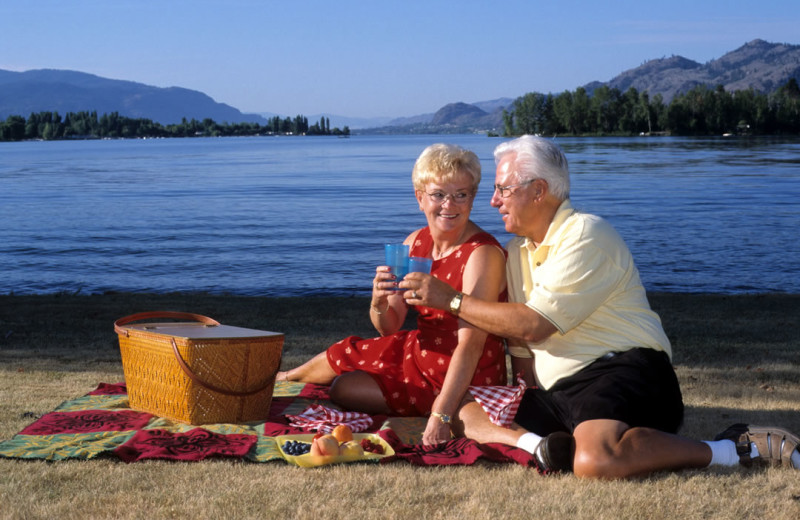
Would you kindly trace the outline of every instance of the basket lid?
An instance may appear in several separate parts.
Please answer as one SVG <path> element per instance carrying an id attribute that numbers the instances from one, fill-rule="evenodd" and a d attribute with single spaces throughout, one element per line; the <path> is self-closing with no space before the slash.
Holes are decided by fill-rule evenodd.
<path id="1" fill-rule="evenodd" d="M 283 336 L 282 333 L 257 330 L 225 325 L 209 325 L 197 322 L 174 322 L 170 323 L 142 323 L 126 325 L 125 327 L 150 333 L 161 334 L 167 336 L 184 338 L 189 339 L 227 339 Z"/>

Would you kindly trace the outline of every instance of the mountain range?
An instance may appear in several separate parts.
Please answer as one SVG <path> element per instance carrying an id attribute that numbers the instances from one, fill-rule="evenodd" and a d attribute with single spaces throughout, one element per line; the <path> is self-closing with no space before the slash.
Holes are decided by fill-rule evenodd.
<path id="1" fill-rule="evenodd" d="M 624 72 L 605 84 L 612 88 L 617 88 L 623 92 L 632 87 L 640 92 L 649 91 L 651 99 L 657 93 L 662 95 L 665 103 L 669 103 L 677 94 L 684 93 L 701 84 L 713 86 L 722 85 L 726 91 L 746 90 L 750 88 L 760 92 L 769 93 L 786 83 L 790 78 L 794 78 L 800 82 L 800 45 L 771 43 L 758 39 L 745 44 L 741 47 L 705 64 L 701 64 L 680 56 L 650 60 L 638 67 Z M 604 83 L 594 82 L 584 86 L 589 93 Z"/>
<path id="2" fill-rule="evenodd" d="M 238 123 L 243 122 L 257 122 L 264 125 L 267 120 L 257 114 L 244 114 L 233 107 L 217 102 L 203 92 L 177 87 L 161 88 L 130 81 L 108 79 L 83 72 L 45 69 L 22 72 L 0 70 L 0 121 L 11 115 L 20 115 L 26 117 L 31 113 L 56 111 L 63 115 L 69 112 L 95 111 L 99 114 L 115 112 L 127 117 L 149 119 L 163 124 L 180 123 L 182 118 L 202 120 L 208 118 L 218 122 Z"/>
<path id="3" fill-rule="evenodd" d="M 800 45 L 770 43 L 760 39 L 756 39 L 721 57 L 703 64 L 678 56 L 673 56 L 650 60 L 637 67 L 624 72 L 607 82 L 594 81 L 582 87 L 590 94 L 602 85 L 625 92 L 631 87 L 640 92 L 647 91 L 652 99 L 656 94 L 660 94 L 667 105 L 676 95 L 684 93 L 699 85 L 723 86 L 726 91 L 745 90 L 751 88 L 758 92 L 769 93 L 786 83 L 792 77 L 800 83 Z M 502 129 L 502 110 L 510 108 L 514 100 L 509 100 L 505 106 L 494 105 L 490 108 L 477 103 L 470 104 L 460 103 L 449 104 L 433 114 L 391 121 L 389 131 L 400 131 L 411 122 L 420 130 L 427 127 L 432 131 L 450 131 L 457 132 Z"/>
<path id="4" fill-rule="evenodd" d="M 70 112 L 95 111 L 99 114 L 116 112 L 128 117 L 149 119 L 164 124 L 179 123 L 183 118 L 202 120 L 208 118 L 221 123 L 255 122 L 263 125 L 274 113 L 246 114 L 228 105 L 216 102 L 204 93 L 179 87 L 160 88 L 130 81 L 108 79 L 82 72 L 45 69 L 20 72 L 0 70 L 0 121 L 11 115 L 26 115 L 46 111 Z M 753 89 L 760 92 L 772 92 L 793 77 L 800 82 L 800 45 L 772 43 L 757 39 L 704 64 L 679 56 L 666 57 L 650 60 L 637 67 L 623 72 L 608 82 L 592 82 L 583 86 L 589 93 L 603 85 L 625 91 L 630 88 L 649 92 L 650 97 L 661 93 L 665 103 L 698 85 L 723 86 L 726 91 Z M 388 118 L 360 119 L 328 114 L 305 115 L 312 122 L 324 116 L 330 118 L 331 125 L 382 133 L 433 132 L 444 133 L 490 131 L 502 128 L 502 112 L 513 104 L 513 98 L 503 98 L 494 100 L 470 103 L 458 102 L 448 104 L 434 113 L 392 119 Z"/>

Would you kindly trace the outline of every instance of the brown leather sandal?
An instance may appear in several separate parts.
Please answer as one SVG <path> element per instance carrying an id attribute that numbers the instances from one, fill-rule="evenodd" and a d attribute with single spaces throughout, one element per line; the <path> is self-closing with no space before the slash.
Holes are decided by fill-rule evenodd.
<path id="1" fill-rule="evenodd" d="M 739 423 L 731 426 L 716 436 L 713 440 L 732 440 L 736 445 L 737 453 L 740 457 L 740 463 L 745 466 L 765 466 L 776 467 L 780 466 L 792 468 L 791 457 L 800 444 L 800 438 L 794 434 L 784 429 L 776 427 L 756 426 Z M 759 453 L 758 457 L 751 457 L 751 443 L 755 444 Z"/>

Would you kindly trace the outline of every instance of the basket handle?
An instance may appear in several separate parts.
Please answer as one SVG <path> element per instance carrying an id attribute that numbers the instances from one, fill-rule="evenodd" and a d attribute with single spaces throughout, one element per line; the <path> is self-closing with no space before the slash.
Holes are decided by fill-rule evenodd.
<path id="1" fill-rule="evenodd" d="M 218 326 L 220 323 L 209 317 L 198 314 L 170 311 L 152 311 L 150 312 L 144 312 L 131 315 L 118 319 L 114 324 L 114 329 L 117 334 L 124 334 L 127 338 L 129 334 L 127 329 L 123 328 L 123 325 L 138 321 L 150 319 L 168 318 L 173 319 L 188 319 L 200 322 L 210 326 Z"/>
<path id="2" fill-rule="evenodd" d="M 264 384 L 253 390 L 241 391 L 233 391 L 220 388 L 205 381 L 195 374 L 192 370 L 186 363 L 179 352 L 175 339 L 172 337 L 171 341 L 174 354 L 179 365 L 185 374 L 195 383 L 215 392 L 230 396 L 243 397 L 253 395 L 264 390 L 274 383 L 278 370 L 267 379 Z"/>

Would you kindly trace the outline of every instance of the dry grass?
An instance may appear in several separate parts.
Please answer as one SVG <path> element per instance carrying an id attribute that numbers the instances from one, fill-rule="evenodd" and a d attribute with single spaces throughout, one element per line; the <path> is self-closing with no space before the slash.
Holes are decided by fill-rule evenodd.
<path id="1" fill-rule="evenodd" d="M 277 462 L 262 464 L 218 460 L 199 463 L 142 462 L 128 465 L 114 460 L 47 462 L 0 459 L 0 518 L 301 518 L 317 519 L 360 518 L 637 518 L 800 518 L 800 479 L 796 472 L 784 470 L 748 471 L 737 468 L 661 473 L 646 478 L 619 482 L 586 482 L 569 475 L 546 479 L 518 465 L 483 463 L 467 467 L 420 468 L 400 462 L 379 467 L 358 464 L 307 470 Z M 190 294 L 152 295 L 119 294 L 80 296 L 62 294 L 45 296 L 0 296 L 0 439 L 8 439 L 32 421 L 31 414 L 47 413 L 64 400 L 84 394 L 99 383 L 123 380 L 113 320 L 135 312 L 160 309 L 185 310 L 209 315 L 227 324 L 285 332 L 284 366 L 293 366 L 348 334 L 370 335 L 366 298 L 252 298 Z M 734 421 L 778 423 L 800 432 L 800 295 L 736 296 L 654 294 L 650 301 L 661 316 L 675 348 L 675 362 L 688 408 L 683 434 L 706 439 Z"/>

